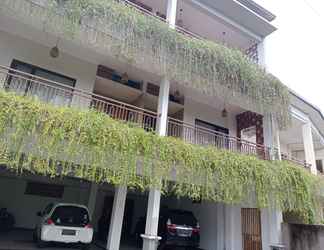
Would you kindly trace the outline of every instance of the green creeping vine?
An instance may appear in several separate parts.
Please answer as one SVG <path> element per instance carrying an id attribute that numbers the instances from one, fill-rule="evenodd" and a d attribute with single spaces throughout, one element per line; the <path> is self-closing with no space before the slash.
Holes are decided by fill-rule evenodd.
<path id="1" fill-rule="evenodd" d="M 36 4 L 30 4 L 30 1 L 13 0 L 7 1 L 8 9 L 20 8 L 19 12 L 14 9 L 20 19 L 26 19 L 32 24 L 39 23 L 44 31 L 69 39 L 98 51 L 100 53 L 128 63 L 143 70 L 147 70 L 160 76 L 165 76 L 169 79 L 183 85 L 197 90 L 207 95 L 215 96 L 229 103 L 238 104 L 246 109 L 262 114 L 272 114 L 282 128 L 288 127 L 290 120 L 289 106 L 290 102 L 288 89 L 276 78 L 257 65 L 251 62 L 243 53 L 236 49 L 231 49 L 221 44 L 205 40 L 200 40 L 189 37 L 169 28 L 167 24 L 157 19 L 143 14 L 134 8 L 116 0 L 45 0 L 50 7 L 44 8 Z"/>
<path id="2" fill-rule="evenodd" d="M 200 199 L 229 204 L 253 204 L 260 208 L 267 207 L 279 208 L 285 211 L 295 211 L 303 214 L 307 221 L 312 222 L 315 217 L 323 184 L 321 180 L 303 169 L 285 161 L 270 161 L 260 160 L 253 156 L 249 156 L 218 149 L 214 147 L 206 147 L 190 144 L 178 139 L 167 137 L 159 137 L 153 133 L 147 132 L 133 124 L 127 124 L 112 119 L 104 113 L 99 113 L 93 110 L 80 110 L 72 108 L 58 108 L 27 97 L 23 97 L 0 91 L 0 162 L 19 174 L 25 171 L 53 177 L 58 176 L 73 176 L 99 183 L 110 183 L 116 185 L 125 184 L 132 188 L 145 190 L 151 187 L 160 188 L 164 194 L 172 193 L 179 196 L 184 196 L 194 199 Z"/>

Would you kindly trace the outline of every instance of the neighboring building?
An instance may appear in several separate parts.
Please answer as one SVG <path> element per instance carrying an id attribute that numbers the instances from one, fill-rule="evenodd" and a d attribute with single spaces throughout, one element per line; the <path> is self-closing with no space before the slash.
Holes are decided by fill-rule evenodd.
<path id="1" fill-rule="evenodd" d="M 53 24 L 44 0 L 4 0 L 0 4 L 0 78 L 6 89 L 21 94 L 31 94 L 55 105 L 75 106 L 84 108 L 93 107 L 117 119 L 139 123 L 146 129 L 156 129 L 159 135 L 179 137 L 190 143 L 216 146 L 220 148 L 258 156 L 265 160 L 271 160 L 274 156 L 269 148 L 277 148 L 277 158 L 292 161 L 310 169 L 312 173 L 323 172 L 324 148 L 324 129 L 323 116 L 320 111 L 292 92 L 292 127 L 285 131 L 280 131 L 274 119 L 258 112 L 244 96 L 231 97 L 226 95 L 226 89 L 217 96 L 210 96 L 186 84 L 160 76 L 154 66 L 144 61 L 139 65 L 133 65 L 123 58 L 112 56 L 109 45 L 98 41 L 104 36 L 118 36 L 121 40 L 125 34 L 109 34 L 109 24 L 93 23 L 83 25 L 84 30 L 71 38 L 59 27 L 65 22 Z M 34 214 L 45 206 L 48 202 L 59 201 L 87 204 L 92 214 L 95 227 L 102 214 L 110 211 L 111 218 L 110 231 L 107 249 L 115 250 L 119 249 L 122 225 L 129 225 L 123 235 L 131 235 L 135 229 L 136 222 L 147 213 L 151 226 L 146 233 L 144 250 L 153 249 L 149 243 L 157 239 L 156 230 L 159 207 L 182 208 L 193 211 L 201 225 L 201 248 L 208 250 L 249 250 L 252 244 L 255 250 L 268 249 L 270 245 L 280 243 L 282 215 L 280 211 L 265 209 L 260 210 L 245 206 L 234 206 L 203 201 L 193 202 L 187 199 L 178 200 L 172 197 L 161 197 L 159 190 L 150 190 L 149 195 L 132 191 L 127 193 L 127 188 L 108 185 L 99 185 L 72 178 L 57 180 L 30 174 L 19 176 L 5 170 L 0 171 L 0 207 L 6 207 L 15 214 L 17 227 L 30 229 L 34 228 L 36 218 Z M 126 9 L 132 6 L 149 18 L 165 20 L 170 27 L 189 39 L 205 39 L 238 49 L 250 58 L 251 64 L 258 63 L 266 68 L 263 40 L 277 29 L 271 23 L 275 16 L 252 1 L 212 0 L 134 0 L 130 1 L 120 0 L 120 4 L 127 3 Z M 252 232 L 247 224 L 249 220 L 254 222 Z M 103 33 L 96 32 L 102 29 Z"/>

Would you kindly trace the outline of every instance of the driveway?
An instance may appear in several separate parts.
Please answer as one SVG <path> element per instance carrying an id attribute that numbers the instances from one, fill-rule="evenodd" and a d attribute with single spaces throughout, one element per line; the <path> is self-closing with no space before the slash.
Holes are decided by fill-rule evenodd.
<path id="1" fill-rule="evenodd" d="M 0 250 L 39 250 L 33 241 L 32 238 L 33 231 L 31 230 L 14 230 L 8 233 L 0 233 Z M 80 248 L 73 247 L 69 246 L 64 246 L 50 245 L 47 247 L 41 249 L 44 250 L 80 250 Z M 105 250 L 105 243 L 101 243 L 97 242 L 99 243 L 92 244 L 90 248 L 90 250 Z M 137 249 L 127 244 L 123 244 L 125 245 L 121 246 L 120 250 L 137 250 Z"/>
<path id="2" fill-rule="evenodd" d="M 32 239 L 32 234 L 34 233 L 30 230 L 14 230 L 8 233 L 0 233 L 0 250 L 39 250 L 35 244 Z M 41 249 L 44 250 L 75 250 L 79 248 L 77 248 L 68 246 L 68 247 L 57 246 L 53 245 L 49 245 L 48 247 L 44 248 Z M 93 250 L 102 250 L 102 248 L 92 245 L 90 249 Z"/>

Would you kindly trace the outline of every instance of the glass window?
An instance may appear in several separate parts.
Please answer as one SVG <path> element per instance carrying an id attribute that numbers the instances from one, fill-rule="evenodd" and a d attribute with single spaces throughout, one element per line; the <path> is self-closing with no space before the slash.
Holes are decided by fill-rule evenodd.
<path id="1" fill-rule="evenodd" d="M 88 212 L 85 208 L 76 206 L 59 206 L 57 207 L 56 207 L 51 217 L 54 222 L 56 225 L 69 226 L 81 226 L 83 227 L 89 223 L 89 216 Z"/>
<path id="2" fill-rule="evenodd" d="M 171 219 L 170 220 L 172 224 L 181 225 L 186 225 L 194 227 L 197 225 L 197 221 L 192 212 L 188 211 L 176 210 L 171 210 L 167 215 L 167 219 Z"/>
<path id="3" fill-rule="evenodd" d="M 73 89 L 72 89 L 75 85 L 75 79 L 70 78 L 57 73 L 53 72 L 22 62 L 15 60 L 14 59 L 10 67 L 22 72 L 28 73 L 29 75 L 13 71 L 11 72 L 12 76 L 8 78 L 6 89 L 17 93 L 23 95 L 28 95 L 37 96 L 39 100 L 61 106 L 67 106 L 71 103 L 73 95 Z M 34 75 L 41 78 L 35 79 L 30 75 Z M 60 84 L 56 84 L 56 82 Z"/>

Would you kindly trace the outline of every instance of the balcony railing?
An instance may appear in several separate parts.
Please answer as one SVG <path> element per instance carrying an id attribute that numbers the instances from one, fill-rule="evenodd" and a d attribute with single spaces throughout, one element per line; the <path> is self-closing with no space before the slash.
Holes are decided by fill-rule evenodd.
<path id="1" fill-rule="evenodd" d="M 75 88 L 53 81 L 10 68 L 0 66 L 0 80 L 4 89 L 8 91 L 14 92 L 19 95 L 26 96 L 33 96 L 43 102 L 47 102 L 56 106 L 83 108 L 92 108 L 105 113 L 115 119 L 126 122 L 135 123 L 141 125 L 144 129 L 149 130 L 155 128 L 157 119 L 156 113 L 128 104 L 109 98 Z"/>
<path id="2" fill-rule="evenodd" d="M 296 158 L 289 155 L 283 154 L 281 154 L 281 158 L 282 160 L 286 160 L 294 163 L 298 165 L 302 166 L 307 169 L 310 170 L 311 166 L 312 165 L 308 163 L 304 160 L 301 160 Z"/>
<path id="3" fill-rule="evenodd" d="M 192 125 L 169 117 L 168 126 L 168 135 L 181 138 L 187 142 L 194 144 L 204 145 L 209 146 L 214 146 L 218 148 L 240 153 L 251 155 L 255 155 L 262 159 L 266 160 L 270 160 L 274 155 L 270 148 L 268 148 L 263 145 L 256 144 L 242 139 L 208 129 L 203 127 L 197 126 Z"/>
<path id="4" fill-rule="evenodd" d="M 158 121 L 157 117 L 157 113 L 109 98 L 75 88 L 53 81 L 10 68 L 4 66 L 0 66 L 0 81 L 3 87 L 7 91 L 14 92 L 19 95 L 28 96 L 33 96 L 43 102 L 46 102 L 56 106 L 60 106 L 82 108 L 92 108 L 104 113 L 115 119 L 125 122 L 136 124 L 144 129 L 148 131 L 155 131 L 156 125 Z M 169 117 L 167 131 L 168 136 L 177 137 L 189 143 L 216 147 L 220 149 L 250 155 L 254 155 L 264 160 L 277 159 L 277 150 L 268 148 L 264 146 L 250 142 L 205 128 L 189 124 Z M 304 162 L 294 160 L 295 163 L 305 166 Z M 293 160 L 290 158 L 282 158 L 288 160 Z"/>

